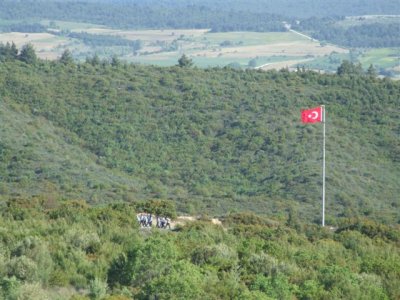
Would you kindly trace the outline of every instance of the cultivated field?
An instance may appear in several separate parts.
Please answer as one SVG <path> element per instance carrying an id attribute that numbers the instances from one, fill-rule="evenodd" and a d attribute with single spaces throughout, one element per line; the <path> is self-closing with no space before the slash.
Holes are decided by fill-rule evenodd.
<path id="1" fill-rule="evenodd" d="M 140 55 L 128 57 L 133 61 L 154 64 L 170 65 L 176 63 L 180 56 L 184 53 L 190 57 L 198 66 L 222 66 L 234 63 L 243 66 L 247 66 L 250 60 L 256 60 L 257 66 L 260 66 L 264 64 L 272 61 L 277 62 L 287 61 L 286 65 L 290 67 L 300 61 L 308 60 L 317 57 L 328 55 L 333 52 L 342 53 L 347 53 L 349 50 L 330 45 L 322 46 L 317 42 L 308 39 L 291 32 L 271 33 L 234 32 L 224 33 L 213 33 L 205 31 L 192 32 L 180 33 L 178 39 L 172 40 L 176 47 L 174 50 L 167 50 L 168 46 L 154 48 L 147 48 L 155 45 L 153 44 L 157 41 L 152 40 L 140 51 Z M 168 36 L 158 41 L 165 40 Z"/>
<path id="2" fill-rule="evenodd" d="M 103 58 L 108 59 L 115 54 L 121 59 L 130 62 L 167 66 L 175 65 L 182 54 L 189 56 L 197 66 L 204 67 L 225 66 L 230 65 L 238 67 L 252 67 L 266 69 L 292 68 L 299 64 L 303 64 L 324 70 L 324 66 L 330 65 L 327 70 L 334 71 L 338 64 L 333 58 L 338 57 L 346 58 L 350 50 L 333 45 L 326 45 L 295 32 L 271 32 L 267 33 L 247 32 L 234 32 L 214 33 L 206 29 L 194 29 L 180 30 L 176 29 L 162 30 L 117 30 L 94 24 L 44 20 L 40 23 L 49 27 L 48 33 L 0 33 L 0 43 L 13 42 L 20 48 L 25 44 L 32 43 L 36 50 L 39 57 L 45 59 L 57 59 L 65 49 L 69 49 L 76 59 L 83 60 L 96 54 Z M 372 49 L 364 52 L 358 59 L 365 65 L 373 64 L 379 68 L 388 68 L 395 71 L 399 66 L 399 49 Z M 68 37 L 67 34 L 60 34 L 62 30 L 67 32 L 86 33 L 94 35 L 102 35 L 113 36 L 132 41 L 140 41 L 141 49 L 133 49 L 127 46 L 112 45 L 104 47 L 86 45 L 83 40 Z M 343 21 L 343 26 L 356 22 L 371 22 L 370 18 L 362 17 L 353 17 Z"/>
<path id="3" fill-rule="evenodd" d="M 380 49 L 371 49 L 366 51 L 360 58 L 360 62 L 364 65 L 368 65 L 372 64 L 377 65 L 383 68 L 394 68 L 399 67 L 400 63 L 400 49 L 392 48 L 382 48 Z"/>
<path id="4" fill-rule="evenodd" d="M 187 36 L 193 38 L 202 36 L 209 31 L 207 29 L 187 30 L 174 29 L 166 30 L 133 30 L 129 31 L 125 30 L 117 30 L 106 28 L 91 28 L 86 30 L 78 29 L 71 30 L 78 33 L 83 31 L 92 34 L 96 34 L 115 35 L 130 40 L 140 40 L 146 43 L 151 43 L 155 41 L 167 41 L 171 42 L 177 39 L 182 36 Z"/>
<path id="5" fill-rule="evenodd" d="M 61 37 L 48 33 L 23 33 L 14 32 L 10 33 L 4 33 L 0 34 L 0 43 L 14 42 L 19 49 L 24 45 L 30 43 L 33 45 L 39 57 L 45 59 L 55 59 L 62 53 L 63 49 L 72 44 L 72 42 L 69 38 Z"/>

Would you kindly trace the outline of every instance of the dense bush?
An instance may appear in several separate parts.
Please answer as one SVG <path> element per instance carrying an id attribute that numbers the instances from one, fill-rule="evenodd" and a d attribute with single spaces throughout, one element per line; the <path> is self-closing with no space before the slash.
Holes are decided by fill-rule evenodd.
<path id="1" fill-rule="evenodd" d="M 388 231 L 395 235 L 399 233 L 399 229 L 394 227 L 381 227 L 381 236 L 372 236 L 362 233 L 362 228 L 344 224 L 336 233 L 324 228 L 319 229 L 330 233 L 321 236 L 316 229 L 313 233 L 299 233 L 277 221 L 272 224 L 244 224 L 231 222 L 223 227 L 207 221 L 194 222 L 181 227 L 180 231 L 168 231 L 160 229 L 140 229 L 129 222 L 129 209 L 122 211 L 112 205 L 105 208 L 82 206 L 71 215 L 55 218 L 51 214 L 58 208 L 45 209 L 40 205 L 26 209 L 29 216 L 23 221 L 11 219 L 5 212 L 0 216 L 0 230 L 6 229 L 13 238 L 13 242 L 6 242 L 0 238 L 0 297 L 6 299 L 136 299 L 156 298 L 161 299 L 333 299 L 397 299 L 400 295 L 398 284 L 400 277 L 400 255 L 398 242 L 391 239 L 382 238 Z M 87 251 L 87 245 L 94 239 L 96 243 L 96 251 Z M 108 219 L 96 219 L 99 212 L 109 211 Z"/>
<path id="2" fill-rule="evenodd" d="M 83 199 L 93 204 L 122 200 L 137 204 L 137 210 L 172 216 L 171 209 L 189 213 L 218 214 L 245 210 L 283 218 L 292 215 L 287 224 L 300 231 L 297 221 L 320 222 L 319 198 L 321 186 L 321 124 L 307 126 L 300 123 L 300 109 L 325 103 L 327 110 L 327 220 L 333 226 L 337 217 L 365 216 L 388 223 L 396 223 L 399 219 L 399 210 L 395 209 L 400 187 L 397 183 L 399 154 L 395 130 L 398 122 L 399 83 L 365 74 L 358 65 L 343 61 L 336 75 L 323 75 L 303 70 L 292 74 L 286 70 L 265 72 L 254 70 L 240 71 L 229 68 L 202 69 L 173 67 L 164 68 L 101 62 L 94 58 L 85 63 L 36 61 L 24 63 L 13 57 L 13 45 L 6 45 L 7 63 L 0 64 L 0 91 L 4 132 L 0 132 L 0 159 L 1 192 L 7 197 L 26 199 L 34 197 L 52 207 L 60 199 Z M 79 208 L 60 207 L 52 213 L 54 218 L 75 213 Z M 24 208 L 6 209 L 16 219 L 26 219 Z M 24 135 L 14 135 L 23 128 Z M 246 222 L 259 222 L 245 217 Z M 143 199 L 155 199 L 140 204 Z"/>

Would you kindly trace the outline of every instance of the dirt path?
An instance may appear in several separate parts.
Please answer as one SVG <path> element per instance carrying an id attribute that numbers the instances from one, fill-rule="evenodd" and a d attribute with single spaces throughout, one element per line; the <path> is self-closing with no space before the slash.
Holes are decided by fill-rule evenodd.
<path id="1" fill-rule="evenodd" d="M 177 225 L 183 226 L 190 222 L 192 222 L 202 219 L 198 216 L 178 216 L 178 217 L 170 222 L 170 229 L 174 229 Z M 223 226 L 222 225 L 222 222 L 217 218 L 213 218 L 209 220 L 211 224 Z M 149 229 L 153 227 L 156 227 L 155 218 L 153 215 L 153 219 L 152 226 L 148 227 L 145 226 L 140 228 Z M 141 213 L 136 216 L 139 217 L 142 213 Z"/>
<path id="2" fill-rule="evenodd" d="M 289 31 L 301 36 L 311 40 L 314 41 L 318 42 L 317 40 L 300 32 L 296 31 L 292 29 L 289 29 Z"/>
<path id="3" fill-rule="evenodd" d="M 192 222 L 200 219 L 199 217 L 191 216 L 178 216 L 176 219 L 171 221 L 171 229 L 175 228 L 178 225 L 184 225 L 190 222 Z M 222 226 L 222 222 L 217 218 L 213 218 L 209 221 L 213 224 Z"/>

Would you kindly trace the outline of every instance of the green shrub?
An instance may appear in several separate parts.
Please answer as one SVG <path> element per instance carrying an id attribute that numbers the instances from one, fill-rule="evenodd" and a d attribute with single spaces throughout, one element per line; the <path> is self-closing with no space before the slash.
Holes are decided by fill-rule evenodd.
<path id="1" fill-rule="evenodd" d="M 15 276 L 11 277 L 3 277 L 0 281 L 0 294 L 3 298 L 0 297 L 0 299 L 4 299 L 11 300 L 17 299 L 19 290 L 21 283 Z"/>
<path id="2" fill-rule="evenodd" d="M 26 281 L 31 282 L 37 281 L 39 279 L 38 268 L 36 263 L 31 259 L 23 255 L 24 256 L 14 257 L 8 262 L 7 267 L 7 273 L 9 277 L 15 276 L 18 279 L 22 281 Z"/>
<path id="3" fill-rule="evenodd" d="M 204 283 L 204 278 L 199 269 L 195 266 L 185 261 L 181 261 L 171 266 L 163 275 L 156 278 L 149 282 L 145 287 L 142 295 L 147 298 L 166 299 L 204 299 L 205 296 L 203 291 L 205 282 Z"/>
<path id="4" fill-rule="evenodd" d="M 271 298 L 278 299 L 292 299 L 294 293 L 297 289 L 297 287 L 290 284 L 287 277 L 281 274 L 280 274 L 269 277 L 266 277 L 261 275 L 257 276 L 257 277 L 250 287 L 251 290 L 257 290 L 261 291 Z"/>
<path id="5" fill-rule="evenodd" d="M 89 286 L 89 297 L 94 300 L 99 300 L 104 298 L 107 294 L 108 287 L 106 282 L 101 280 L 97 278 L 94 278 L 96 279 L 90 281 Z"/>
<path id="6" fill-rule="evenodd" d="M 72 300 L 89 300 L 91 299 L 87 296 L 83 295 L 76 294 L 78 295 L 74 295 L 69 299 Z"/>
<path id="7" fill-rule="evenodd" d="M 314 280 L 305 280 L 307 281 L 303 282 L 299 289 L 297 294 L 298 294 L 299 299 L 304 300 L 309 300 L 328 299 L 328 292 L 326 292 L 321 284 Z"/>
<path id="8" fill-rule="evenodd" d="M 46 291 L 42 289 L 39 283 L 24 283 L 26 284 L 21 285 L 18 291 L 18 295 L 17 299 L 20 300 L 51 300 L 48 295 Z"/>
<path id="9" fill-rule="evenodd" d="M 67 286 L 69 282 L 68 274 L 64 271 L 59 269 L 56 269 L 52 271 L 49 278 L 49 285 L 57 287 L 58 286 Z"/>
<path id="10" fill-rule="evenodd" d="M 238 262 L 238 257 L 236 251 L 224 244 L 220 244 L 216 245 L 199 247 L 194 250 L 192 254 L 191 260 L 194 264 L 199 265 L 209 264 L 215 267 L 221 271 L 228 271 L 235 268 Z"/>
<path id="11" fill-rule="evenodd" d="M 47 244 L 39 239 L 38 237 L 28 236 L 18 243 L 16 247 L 12 251 L 10 255 L 19 257 L 21 256 L 25 256 L 29 258 L 36 263 L 37 267 L 37 271 L 38 277 L 43 285 L 47 285 L 53 266 L 53 262 L 48 249 Z"/>

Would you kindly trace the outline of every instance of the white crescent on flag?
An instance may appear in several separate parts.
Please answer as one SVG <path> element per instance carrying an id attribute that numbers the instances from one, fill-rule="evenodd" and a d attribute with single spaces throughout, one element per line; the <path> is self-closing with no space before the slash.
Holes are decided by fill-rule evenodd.
<path id="1" fill-rule="evenodd" d="M 308 117 L 311 119 L 315 120 L 318 119 L 319 113 L 317 111 L 313 111 Z"/>
<path id="2" fill-rule="evenodd" d="M 301 111 L 301 116 L 303 124 L 304 123 L 312 123 L 323 122 L 323 109 L 321 105 L 320 107 L 316 107 L 311 109 L 305 109 Z"/>

